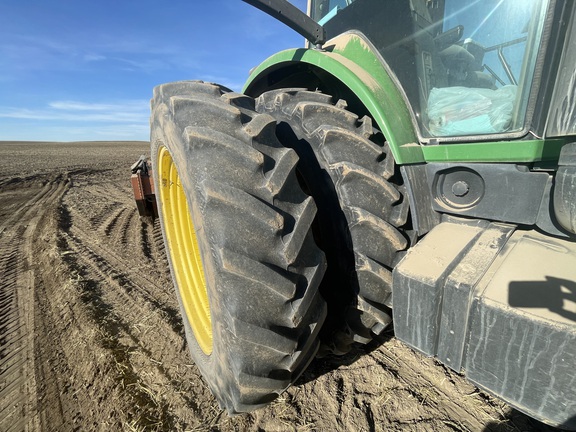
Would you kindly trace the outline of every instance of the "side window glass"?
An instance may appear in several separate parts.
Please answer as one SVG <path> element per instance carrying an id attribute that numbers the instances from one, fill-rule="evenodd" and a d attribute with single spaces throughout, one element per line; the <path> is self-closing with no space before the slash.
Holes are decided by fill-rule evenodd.
<path id="1" fill-rule="evenodd" d="M 444 75 L 445 85 L 431 88 L 424 108 L 428 122 L 422 126 L 429 136 L 451 136 L 496 134 L 522 129 L 527 101 L 532 80 L 544 13 L 541 1 L 498 0 L 469 1 L 447 0 L 445 4 L 443 32 L 436 37 L 437 54 L 440 58 L 438 73 Z M 461 33 L 457 41 L 451 42 L 450 34 Z"/>
<path id="2" fill-rule="evenodd" d="M 423 138 L 486 135 L 519 132 L 525 127 L 526 113 L 545 18 L 549 0 L 312 0 L 311 5 L 312 16 L 324 25 L 330 38 L 348 30 L 355 30 L 363 33 L 378 50 L 401 84 L 416 118 Z"/>

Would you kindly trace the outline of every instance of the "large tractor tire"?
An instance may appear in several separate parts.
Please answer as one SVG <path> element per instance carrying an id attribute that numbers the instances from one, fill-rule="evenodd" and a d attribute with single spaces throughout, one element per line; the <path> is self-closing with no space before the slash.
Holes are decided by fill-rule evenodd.
<path id="1" fill-rule="evenodd" d="M 338 354 L 346 353 L 354 342 L 366 344 L 382 333 L 391 321 L 391 298 L 392 268 L 408 245 L 407 239 L 400 228 L 407 222 L 408 204 L 403 198 L 401 181 L 395 170 L 393 157 L 383 135 L 373 127 L 371 119 L 366 116 L 361 119 L 346 109 L 346 101 L 333 101 L 330 95 L 298 89 L 283 89 L 263 93 L 256 101 L 256 111 L 272 115 L 279 122 L 278 135 L 283 144 L 294 149 L 300 157 L 298 169 L 319 209 L 315 227 L 317 242 L 327 255 L 328 267 L 321 290 L 328 303 L 328 319 L 323 337 L 327 351 Z"/>
<path id="2" fill-rule="evenodd" d="M 156 87 L 152 101 L 151 136 L 151 151 L 158 209 L 172 276 L 181 308 L 187 340 L 194 360 L 220 405 L 230 413 L 250 411 L 272 401 L 296 379 L 316 354 L 319 346 L 318 334 L 326 315 L 326 305 L 318 290 L 325 268 L 325 258 L 314 242 L 311 227 L 316 211 L 314 200 L 302 191 L 294 172 L 298 159 L 295 152 L 282 146 L 275 137 L 276 122 L 271 116 L 254 112 L 254 100 L 215 85 L 198 82 L 177 82 Z"/>

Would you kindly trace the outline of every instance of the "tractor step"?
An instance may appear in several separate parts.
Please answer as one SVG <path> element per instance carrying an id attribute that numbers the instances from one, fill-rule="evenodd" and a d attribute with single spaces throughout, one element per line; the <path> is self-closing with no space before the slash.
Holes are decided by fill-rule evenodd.
<path id="1" fill-rule="evenodd" d="M 436 356 L 447 366 L 466 375 L 472 382 L 529 415 L 550 424 L 576 430 L 576 378 L 573 361 L 576 353 L 576 243 L 543 235 L 534 231 L 516 231 L 513 225 L 447 218 L 411 250 L 394 270 L 393 310 L 396 336 L 405 343 L 427 355 Z"/>

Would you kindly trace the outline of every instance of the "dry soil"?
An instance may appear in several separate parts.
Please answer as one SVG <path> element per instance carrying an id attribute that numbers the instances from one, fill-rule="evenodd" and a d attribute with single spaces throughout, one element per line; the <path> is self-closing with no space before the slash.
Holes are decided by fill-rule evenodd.
<path id="1" fill-rule="evenodd" d="M 189 354 L 167 264 L 159 225 L 146 223 L 138 217 L 129 186 L 129 166 L 149 148 L 145 142 L 36 143 L 0 143 L 0 431 L 181 431 L 525 431 L 550 430 L 475 388 L 462 377 L 402 345 L 391 334 L 371 346 L 359 349 L 347 356 L 316 359 L 298 382 L 270 406 L 250 414 L 230 417 L 220 409 L 204 383 Z"/>

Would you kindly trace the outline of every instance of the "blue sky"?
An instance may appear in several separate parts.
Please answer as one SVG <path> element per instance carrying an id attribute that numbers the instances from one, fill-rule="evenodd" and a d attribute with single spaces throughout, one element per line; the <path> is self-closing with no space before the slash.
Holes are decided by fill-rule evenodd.
<path id="1" fill-rule="evenodd" d="M 154 86 L 166 82 L 188 79 L 199 79 L 216 82 L 240 91 L 250 69 L 270 55 L 286 48 L 304 46 L 303 38 L 285 26 L 240 0 L 155 0 L 124 1 L 100 0 L 84 1 L 58 0 L 0 0 L 0 140 L 74 141 L 79 140 L 148 140 L 149 101 Z M 305 10 L 307 0 L 292 0 L 293 4 Z"/>

